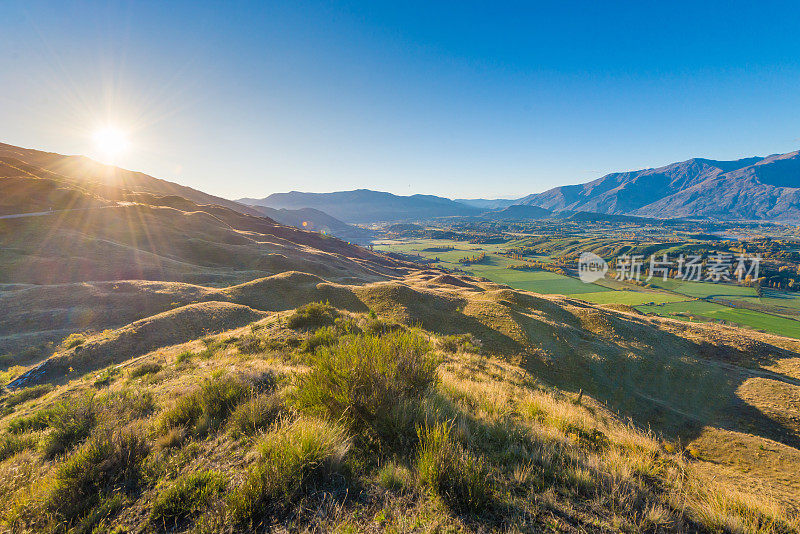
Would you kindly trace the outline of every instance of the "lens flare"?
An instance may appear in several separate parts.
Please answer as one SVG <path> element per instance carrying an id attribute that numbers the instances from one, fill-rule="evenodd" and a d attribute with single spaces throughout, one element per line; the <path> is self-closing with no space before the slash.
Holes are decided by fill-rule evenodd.
<path id="1" fill-rule="evenodd" d="M 92 138 L 97 156 L 105 162 L 112 163 L 123 153 L 129 148 L 129 142 L 127 136 L 122 130 L 114 127 L 107 127 L 97 130 L 93 133 Z"/>

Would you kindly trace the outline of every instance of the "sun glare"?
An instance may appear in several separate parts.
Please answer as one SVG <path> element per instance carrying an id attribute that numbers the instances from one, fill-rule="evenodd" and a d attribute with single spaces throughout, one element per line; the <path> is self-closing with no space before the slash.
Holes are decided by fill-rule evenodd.
<path id="1" fill-rule="evenodd" d="M 92 136 L 97 156 L 107 162 L 114 162 L 116 158 L 126 151 L 129 146 L 129 142 L 126 135 L 123 131 L 113 127 L 106 127 L 95 131 Z"/>

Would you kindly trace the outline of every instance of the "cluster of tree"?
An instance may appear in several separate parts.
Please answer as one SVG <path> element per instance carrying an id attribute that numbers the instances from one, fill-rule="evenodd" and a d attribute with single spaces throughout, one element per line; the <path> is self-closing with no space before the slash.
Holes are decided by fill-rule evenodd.
<path id="1" fill-rule="evenodd" d="M 462 258 L 458 260 L 459 263 L 466 266 L 474 264 L 488 263 L 488 258 L 485 252 L 480 253 L 482 254 Z"/>
<path id="2" fill-rule="evenodd" d="M 568 274 L 563 265 L 559 263 L 547 263 L 536 261 L 526 260 L 522 263 L 508 266 L 508 268 L 514 270 L 527 271 L 544 270 L 564 275 Z"/>

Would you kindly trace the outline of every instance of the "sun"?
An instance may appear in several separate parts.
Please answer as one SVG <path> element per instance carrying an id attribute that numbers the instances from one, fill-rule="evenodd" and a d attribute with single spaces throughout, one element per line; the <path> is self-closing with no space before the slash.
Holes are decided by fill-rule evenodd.
<path id="1" fill-rule="evenodd" d="M 94 131 L 92 138 L 97 155 L 103 160 L 107 162 L 113 162 L 128 149 L 130 144 L 125 132 L 115 127 L 105 127 Z"/>

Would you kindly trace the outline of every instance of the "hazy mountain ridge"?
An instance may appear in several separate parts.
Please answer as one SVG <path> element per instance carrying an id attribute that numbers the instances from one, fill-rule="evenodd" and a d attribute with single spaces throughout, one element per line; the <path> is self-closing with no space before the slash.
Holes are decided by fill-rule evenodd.
<path id="1" fill-rule="evenodd" d="M 307 230 L 322 232 L 348 241 L 365 244 L 375 237 L 375 232 L 356 226 L 348 224 L 317 209 L 311 208 L 289 209 L 284 208 L 278 209 L 265 206 L 252 206 L 255 210 L 270 218 L 283 224 Z"/>
<path id="2" fill-rule="evenodd" d="M 800 157 L 797 151 L 786 154 L 749 158 L 732 161 L 720 161 L 697 158 L 657 168 L 609 174 L 586 184 L 562 186 L 523 198 L 520 203 L 555 210 L 588 211 L 607 214 L 622 214 L 663 218 L 686 217 L 711 217 L 723 219 L 793 221 L 800 221 Z"/>
<path id="3" fill-rule="evenodd" d="M 459 203 L 449 199 L 432 195 L 422 195 L 400 196 L 385 192 L 374 191 L 366 189 L 357 190 L 326 193 L 309 193 L 294 191 L 286 193 L 274 193 L 262 199 L 244 198 L 237 200 L 243 204 L 263 206 L 279 209 L 283 208 L 288 209 L 313 208 L 324 212 L 347 223 L 363 223 L 396 221 L 462 215 L 478 215 L 481 209 Z"/>

